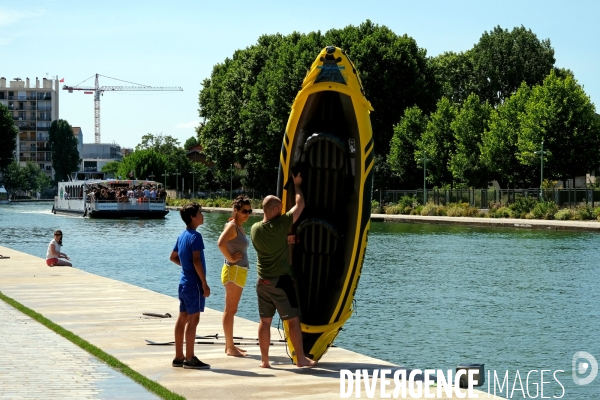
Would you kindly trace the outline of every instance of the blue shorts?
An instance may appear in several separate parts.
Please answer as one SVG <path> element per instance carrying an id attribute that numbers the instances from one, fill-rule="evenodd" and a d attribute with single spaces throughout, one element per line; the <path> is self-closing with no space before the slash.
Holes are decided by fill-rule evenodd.
<path id="1" fill-rule="evenodd" d="M 179 284 L 179 297 L 180 303 L 179 312 L 185 312 L 189 314 L 194 314 L 200 312 L 204 312 L 205 304 L 205 300 L 204 293 L 200 284 L 191 284 L 185 285 Z"/>

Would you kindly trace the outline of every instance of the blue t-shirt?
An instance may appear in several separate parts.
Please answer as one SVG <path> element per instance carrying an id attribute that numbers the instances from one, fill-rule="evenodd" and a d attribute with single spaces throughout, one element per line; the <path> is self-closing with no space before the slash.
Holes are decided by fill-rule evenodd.
<path id="1" fill-rule="evenodd" d="M 173 251 L 177 252 L 179 257 L 182 268 L 182 272 L 180 282 L 181 285 L 190 284 L 200 284 L 201 282 L 193 263 L 193 251 L 200 251 L 200 257 L 204 273 L 206 277 L 206 266 L 204 254 L 204 246 L 203 239 L 200 233 L 195 230 L 187 229 L 179 235 Z"/>

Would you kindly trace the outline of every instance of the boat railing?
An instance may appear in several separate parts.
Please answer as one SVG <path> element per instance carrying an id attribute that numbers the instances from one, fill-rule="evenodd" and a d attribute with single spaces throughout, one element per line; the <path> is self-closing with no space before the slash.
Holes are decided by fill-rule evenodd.
<path id="1" fill-rule="evenodd" d="M 156 210 L 158 211 L 166 209 L 166 204 L 164 199 L 139 199 L 131 198 L 126 201 L 106 200 L 100 200 L 88 202 L 88 207 L 92 210 L 109 210 L 120 211 L 143 210 Z"/>

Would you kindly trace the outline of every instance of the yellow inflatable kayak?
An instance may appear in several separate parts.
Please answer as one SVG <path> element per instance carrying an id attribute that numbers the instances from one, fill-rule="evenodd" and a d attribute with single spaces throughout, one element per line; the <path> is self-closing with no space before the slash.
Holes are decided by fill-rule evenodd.
<path id="1" fill-rule="evenodd" d="M 373 110 L 366 98 L 356 68 L 340 48 L 330 46 L 322 50 L 312 65 L 293 104 L 282 146 L 278 183 L 278 194 L 284 204 L 284 212 L 295 206 L 294 185 L 290 184 L 292 171 L 301 171 L 303 179 L 302 185 L 306 206 L 301 216 L 292 229 L 300 242 L 291 246 L 292 267 L 301 314 L 304 353 L 311 359 L 319 360 L 332 344 L 335 338 L 352 313 L 352 305 L 364 259 L 370 225 L 371 196 L 374 150 L 370 114 Z M 292 343 L 287 339 L 295 363 L 296 359 Z"/>

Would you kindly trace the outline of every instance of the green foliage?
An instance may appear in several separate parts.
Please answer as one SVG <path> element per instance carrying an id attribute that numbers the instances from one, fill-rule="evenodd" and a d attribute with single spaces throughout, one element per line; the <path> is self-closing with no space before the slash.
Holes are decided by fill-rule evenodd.
<path id="1" fill-rule="evenodd" d="M 600 220 L 600 207 L 597 207 L 593 209 L 593 217 Z"/>
<path id="2" fill-rule="evenodd" d="M 430 60 L 436 77 L 436 81 L 441 85 L 441 94 L 455 104 L 460 104 L 465 101 L 470 94 L 476 91 L 474 79 L 474 67 L 471 52 L 464 52 L 458 53 L 450 52 L 446 52 Z"/>
<path id="3" fill-rule="evenodd" d="M 120 164 L 120 161 L 111 161 L 106 164 L 102 167 L 101 171 L 107 174 L 107 178 L 108 177 L 114 178 L 118 176 L 118 172 Z"/>
<path id="4" fill-rule="evenodd" d="M 520 117 L 525 110 L 525 106 L 531 94 L 531 90 L 524 82 L 519 89 L 494 111 L 490 115 L 489 128 L 484 131 L 482 137 L 481 160 L 490 173 L 490 179 L 496 179 L 504 187 L 514 187 L 518 184 L 522 187 L 528 187 L 535 177 L 535 172 L 529 166 L 523 166 L 517 158 L 519 137 L 521 130 L 521 122 Z"/>
<path id="5" fill-rule="evenodd" d="M 467 203 L 451 203 L 446 206 L 446 215 L 450 217 L 475 217 L 479 216 L 479 209 L 471 206 Z"/>
<path id="6" fill-rule="evenodd" d="M 447 211 L 445 206 L 439 205 L 435 205 L 434 203 L 428 202 L 421 210 L 420 215 L 427 216 L 445 216 L 447 215 Z"/>
<path id="7" fill-rule="evenodd" d="M 193 136 L 189 138 L 185 141 L 184 148 L 185 150 L 189 150 L 193 147 L 199 144 L 198 140 L 196 136 Z"/>
<path id="8" fill-rule="evenodd" d="M 455 180 L 469 187 L 483 187 L 487 186 L 487 170 L 484 163 L 480 159 L 482 135 L 487 128 L 492 108 L 487 101 L 482 103 L 479 97 L 475 94 L 471 94 L 462 105 L 455 118 L 451 124 L 451 128 L 454 134 L 455 150 L 450 156 L 448 166 Z"/>
<path id="9" fill-rule="evenodd" d="M 161 134 L 155 135 L 149 133 L 142 136 L 141 142 L 136 146 L 135 150 L 147 150 L 152 149 L 159 153 L 167 155 L 171 155 L 181 151 L 180 144 L 178 140 L 169 135 L 165 135 Z"/>
<path id="10" fill-rule="evenodd" d="M 415 105 L 426 111 L 431 110 L 437 97 L 438 89 L 424 50 L 419 48 L 413 38 L 397 35 L 387 28 L 367 21 L 361 25 L 331 30 L 323 34 L 316 32 L 302 34 L 295 32 L 286 36 L 278 34 L 261 36 L 255 45 L 237 51 L 222 63 L 215 65 L 210 78 L 205 80 L 199 95 L 200 116 L 206 119 L 206 124 L 198 129 L 200 140 L 209 158 L 216 162 L 217 175 L 224 175 L 231 164 L 238 163 L 246 172 L 242 178 L 243 185 L 260 190 L 272 190 L 276 182 L 281 143 L 293 101 L 312 62 L 321 49 L 327 45 L 333 44 L 346 50 L 359 71 L 366 94 L 376 111 L 371 117 L 377 154 L 375 187 L 385 187 L 389 179 L 385 161 L 394 127 L 406 108 Z"/>
<path id="11" fill-rule="evenodd" d="M 420 175 L 418 171 L 418 162 L 415 161 L 415 152 L 417 147 L 417 143 L 425 131 L 427 124 L 427 116 L 416 106 L 406 109 L 402 118 L 398 124 L 394 126 L 393 135 L 390 144 L 390 151 L 387 157 L 387 162 L 391 170 L 406 187 L 414 188 L 421 184 Z"/>
<path id="12" fill-rule="evenodd" d="M 72 126 L 65 120 L 60 119 L 52 122 L 49 131 L 49 139 L 48 144 L 51 148 L 52 166 L 55 172 L 54 182 L 67 181 L 71 173 L 79 170 L 81 160 L 77 149 L 78 145 L 77 139 L 73 134 Z"/>
<path id="13" fill-rule="evenodd" d="M 49 176 L 34 163 L 29 161 L 22 167 L 17 161 L 13 160 L 3 171 L 3 183 L 9 195 L 14 192 L 19 191 L 42 191 L 51 186 L 51 180 Z"/>
<path id="14" fill-rule="evenodd" d="M 531 167 L 540 166 L 540 157 L 534 153 L 540 149 L 542 140 L 544 142 L 544 150 L 549 152 L 545 157 L 544 174 L 552 178 L 574 177 L 579 175 L 583 175 L 599 166 L 600 160 L 597 155 L 600 151 L 600 122 L 596 116 L 595 107 L 581 87 L 571 75 L 561 79 L 553 71 L 541 85 L 534 87 L 523 112 L 519 117 L 521 124 L 521 129 L 518 141 L 518 149 L 517 158 L 521 164 Z"/>
<path id="15" fill-rule="evenodd" d="M 558 210 L 557 205 L 552 201 L 544 201 L 542 202 L 538 202 L 532 210 L 526 216 L 526 218 L 537 219 L 543 219 L 547 220 L 554 219 L 554 216 Z"/>
<path id="16" fill-rule="evenodd" d="M 417 199 L 415 197 L 409 196 L 405 195 L 407 196 L 403 196 L 399 199 L 398 204 L 403 210 L 407 207 L 415 207 L 417 203 Z"/>
<path id="17" fill-rule="evenodd" d="M 505 206 L 501 206 L 495 209 L 490 209 L 487 216 L 491 218 L 513 218 L 514 216 L 513 212 L 509 207 Z"/>
<path id="18" fill-rule="evenodd" d="M 510 205 L 510 208 L 513 212 L 515 217 L 520 218 L 524 218 L 526 214 L 528 214 L 538 203 L 537 199 L 529 197 L 517 197 L 514 203 Z"/>
<path id="19" fill-rule="evenodd" d="M 135 150 L 125 157 L 117 166 L 116 177 L 122 179 L 151 179 L 148 175 L 155 174 L 155 180 L 160 181 L 159 174 L 164 172 L 169 166 L 168 159 L 166 155 L 159 152 L 153 148 L 146 148 L 148 149 Z"/>
<path id="20" fill-rule="evenodd" d="M 553 68 L 555 62 L 554 51 L 548 39 L 540 41 L 534 33 L 522 26 L 513 28 L 511 32 L 498 26 L 491 31 L 484 33 L 477 44 L 469 51 L 473 66 L 473 80 L 472 85 L 482 101 L 486 100 L 494 106 L 500 104 L 514 93 L 524 81 L 528 86 L 539 85 Z"/>
<path id="21" fill-rule="evenodd" d="M 0 172 L 3 172 L 11 163 L 15 158 L 14 153 L 16 149 L 17 138 L 19 131 L 14 122 L 12 113 L 5 104 L 0 104 Z"/>
<path id="22" fill-rule="evenodd" d="M 445 185 L 444 184 L 453 184 L 452 174 L 448 168 L 451 155 L 455 152 L 456 148 L 453 131 L 451 125 L 455 118 L 457 113 L 457 108 L 447 98 L 444 97 L 437 103 L 437 110 L 430 115 L 425 131 L 417 143 L 417 151 L 415 151 L 415 161 L 419 161 L 425 153 L 429 160 L 427 163 L 427 180 L 432 183 Z M 422 163 L 418 166 L 422 169 Z"/>
<path id="23" fill-rule="evenodd" d="M 379 214 L 383 213 L 383 208 L 381 207 L 379 202 L 375 200 L 372 200 L 371 203 L 371 213 L 374 214 Z"/>
<path id="24" fill-rule="evenodd" d="M 574 215 L 574 212 L 570 209 L 562 209 L 555 213 L 554 218 L 557 220 L 569 220 L 573 219 Z"/>
<path id="25" fill-rule="evenodd" d="M 575 208 L 574 212 L 574 216 L 573 219 L 580 220 L 591 220 L 596 218 L 594 215 L 594 210 L 588 205 L 583 205 Z"/>

